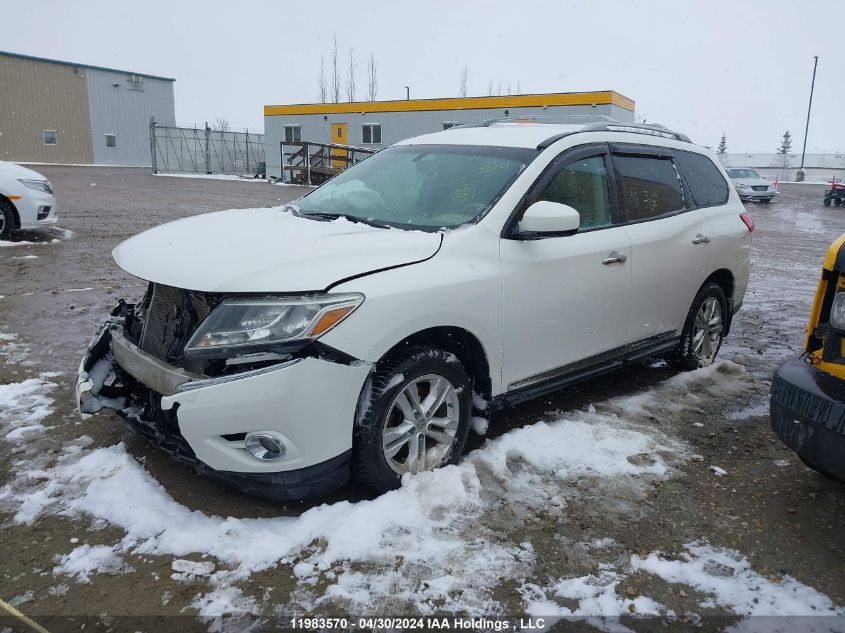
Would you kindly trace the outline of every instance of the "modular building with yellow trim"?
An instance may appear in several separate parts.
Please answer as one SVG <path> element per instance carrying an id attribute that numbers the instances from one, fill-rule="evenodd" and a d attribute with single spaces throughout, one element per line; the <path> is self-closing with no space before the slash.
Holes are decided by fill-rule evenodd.
<path id="1" fill-rule="evenodd" d="M 302 141 L 348 145 L 378 149 L 410 137 L 447 129 L 456 125 L 477 124 L 488 119 L 529 117 L 585 115 L 603 115 L 619 121 L 633 122 L 635 105 L 632 100 L 614 91 L 583 92 L 383 101 L 278 105 L 268 105 L 264 107 L 266 164 L 268 177 L 281 177 L 282 146 L 285 142 Z"/>

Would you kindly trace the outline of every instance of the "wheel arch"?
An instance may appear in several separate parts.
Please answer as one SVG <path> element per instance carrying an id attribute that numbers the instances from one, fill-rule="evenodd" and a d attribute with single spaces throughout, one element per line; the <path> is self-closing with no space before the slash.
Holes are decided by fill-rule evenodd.
<path id="1" fill-rule="evenodd" d="M 492 384 L 489 361 L 486 351 L 477 336 L 464 328 L 453 326 L 438 326 L 428 328 L 414 333 L 406 337 L 397 343 L 384 354 L 377 364 L 382 363 L 386 360 L 394 358 L 405 350 L 415 345 L 426 345 L 442 349 L 455 355 L 469 375 L 472 381 L 474 391 L 478 392 L 482 397 L 489 401 L 492 396 Z"/>
<path id="2" fill-rule="evenodd" d="M 722 268 L 715 271 L 703 282 L 702 287 L 709 283 L 714 283 L 720 286 L 727 300 L 727 321 L 725 329 L 725 336 L 729 333 L 733 316 L 734 304 L 735 276 L 729 269 Z"/>

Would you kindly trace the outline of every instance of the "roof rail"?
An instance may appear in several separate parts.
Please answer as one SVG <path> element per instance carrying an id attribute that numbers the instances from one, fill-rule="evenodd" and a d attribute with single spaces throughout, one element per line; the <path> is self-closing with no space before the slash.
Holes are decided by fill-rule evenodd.
<path id="1" fill-rule="evenodd" d="M 679 132 L 675 132 L 660 124 L 655 123 L 651 124 L 629 123 L 616 121 L 606 121 L 585 125 L 580 132 L 608 131 L 636 133 L 662 137 L 690 143 L 692 142 L 688 136 Z"/>
<path id="2" fill-rule="evenodd" d="M 492 118 L 484 120 L 477 125 L 477 127 L 488 127 L 496 123 L 528 123 L 557 124 L 583 124 L 607 122 L 615 121 L 607 115 L 539 115 L 525 114 L 516 116 L 497 118 Z"/>

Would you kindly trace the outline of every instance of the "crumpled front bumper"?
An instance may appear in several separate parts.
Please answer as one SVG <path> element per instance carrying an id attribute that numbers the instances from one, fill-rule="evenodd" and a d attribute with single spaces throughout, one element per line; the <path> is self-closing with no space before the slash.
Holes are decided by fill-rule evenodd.
<path id="1" fill-rule="evenodd" d="M 167 452 L 202 471 L 254 494 L 280 499 L 301 498 L 336 488 L 348 479 L 348 458 L 351 451 L 354 417 L 360 393 L 372 365 L 365 363 L 346 364 L 316 357 L 296 358 L 262 369 L 218 377 L 201 376 L 167 364 L 141 350 L 123 335 L 125 321 L 119 305 L 99 326 L 80 364 L 76 385 L 77 406 L 84 417 L 105 408 L 118 409 L 127 422 Z M 258 431 L 271 431 L 285 443 L 286 455 L 276 462 L 261 462 L 244 449 L 244 435 Z M 297 490 L 296 495 L 285 492 L 285 480 Z"/>

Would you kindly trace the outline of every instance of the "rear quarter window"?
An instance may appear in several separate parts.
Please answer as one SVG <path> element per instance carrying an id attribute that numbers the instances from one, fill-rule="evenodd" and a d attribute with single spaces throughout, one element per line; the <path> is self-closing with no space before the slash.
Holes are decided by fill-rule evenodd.
<path id="1" fill-rule="evenodd" d="M 623 155 L 613 154 L 613 161 L 621 182 L 623 195 L 623 204 L 629 221 L 642 221 L 658 217 L 665 214 L 679 211 L 686 208 L 679 175 L 671 159 L 667 157 L 640 155 Z"/>
<path id="2" fill-rule="evenodd" d="M 675 157 L 676 162 L 681 170 L 690 190 L 691 195 L 697 207 L 704 207 L 722 205 L 729 199 L 729 189 L 727 183 L 719 170 L 707 156 L 689 152 L 677 151 Z"/>

